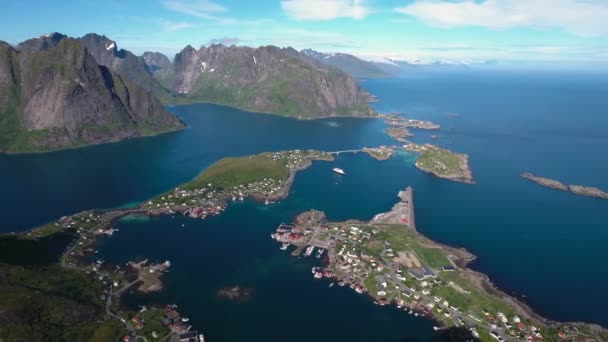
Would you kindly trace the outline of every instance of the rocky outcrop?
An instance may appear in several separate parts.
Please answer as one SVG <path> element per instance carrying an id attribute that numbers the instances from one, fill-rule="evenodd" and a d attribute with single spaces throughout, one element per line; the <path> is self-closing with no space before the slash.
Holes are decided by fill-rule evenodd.
<path id="1" fill-rule="evenodd" d="M 273 113 L 303 118 L 335 116 L 367 116 L 378 115 L 369 107 L 370 95 L 361 88 L 353 78 L 337 69 L 323 65 L 304 56 L 292 48 L 280 48 L 273 46 L 255 48 L 217 45 L 197 49 L 189 45 L 176 55 L 171 66 L 154 74 L 164 87 L 177 93 L 177 102 L 209 102 L 229 105 L 257 112 Z"/>
<path id="2" fill-rule="evenodd" d="M 608 199 L 608 191 L 605 191 L 596 187 L 577 185 L 567 185 L 557 180 L 552 179 L 536 175 L 528 172 L 523 172 L 520 176 L 524 178 L 528 179 L 542 186 L 554 189 L 572 193 L 577 195 L 597 198 L 602 199 Z"/>
<path id="3" fill-rule="evenodd" d="M 573 193 L 578 195 L 598 198 L 603 199 L 608 199 L 608 192 L 607 192 L 595 187 L 584 186 L 578 185 L 569 185 L 568 187 L 569 191 Z"/>
<path id="4" fill-rule="evenodd" d="M 558 190 L 565 191 L 569 191 L 568 186 L 559 181 L 539 176 L 536 175 L 531 173 L 526 172 L 521 174 L 521 177 L 528 179 L 540 185 Z"/>
<path id="5" fill-rule="evenodd" d="M 185 125 L 175 116 L 165 111 L 161 103 L 149 93 L 123 77 L 112 73 L 108 68 L 99 65 L 81 41 L 55 34 L 19 44 L 20 50 L 15 49 L 4 43 L 0 43 L 0 134 L 0 152 L 26 152 L 51 150 L 120 140 L 126 138 L 180 129 Z"/>

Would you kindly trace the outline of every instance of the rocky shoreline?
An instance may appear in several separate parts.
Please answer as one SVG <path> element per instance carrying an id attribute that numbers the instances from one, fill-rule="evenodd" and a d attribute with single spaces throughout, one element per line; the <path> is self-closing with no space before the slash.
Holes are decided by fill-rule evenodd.
<path id="1" fill-rule="evenodd" d="M 585 186 L 579 185 L 567 185 L 557 180 L 552 179 L 536 175 L 528 172 L 523 172 L 520 176 L 524 178 L 528 179 L 542 186 L 558 190 L 572 193 L 577 195 L 596 198 L 601 199 L 608 199 L 608 192 L 603 190 L 596 187 Z"/>
<path id="2" fill-rule="evenodd" d="M 416 166 L 417 168 L 423 171 L 431 174 L 437 177 L 447 179 L 453 181 L 465 183 L 470 184 L 475 184 L 471 169 L 468 164 L 469 156 L 468 154 L 458 154 L 460 161 L 459 166 L 461 173 L 459 174 L 441 174 L 429 168 L 420 165 L 417 161 Z"/>
<path id="3" fill-rule="evenodd" d="M 430 144 L 419 145 L 409 142 L 403 147 L 407 151 L 416 153 L 420 155 L 414 166 L 422 171 L 433 175 L 437 177 L 459 182 L 470 184 L 475 184 L 472 171 L 469 165 L 469 154 L 459 154 L 449 150 Z M 449 163 L 458 165 L 448 166 Z"/>

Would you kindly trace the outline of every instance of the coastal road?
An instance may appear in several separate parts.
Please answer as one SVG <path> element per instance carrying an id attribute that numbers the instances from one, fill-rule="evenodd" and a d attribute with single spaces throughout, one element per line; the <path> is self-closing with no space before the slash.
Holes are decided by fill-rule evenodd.
<path id="1" fill-rule="evenodd" d="M 137 335 L 135 329 L 125 318 L 118 315 L 112 312 L 110 308 L 112 303 L 112 299 L 115 294 L 118 297 L 126 290 L 132 286 L 140 280 L 138 277 L 138 279 L 124 286 L 120 290 L 115 293 L 113 292 L 113 288 L 111 285 L 105 305 L 105 310 L 107 315 L 118 320 L 123 323 L 131 335 L 135 335 L 136 341 L 141 340 L 147 342 L 147 338 L 141 335 Z M 74 243 L 63 255 L 61 259 L 61 265 L 66 268 L 81 271 L 85 271 L 85 268 L 74 265 L 67 263 L 65 256 L 72 252 L 78 245 L 81 238 L 81 235 Z M 109 225 L 106 221 L 100 225 L 91 229 L 99 229 L 99 227 L 104 227 Z M 108 279 L 111 279 L 110 275 L 102 272 L 97 272 L 101 275 Z"/>

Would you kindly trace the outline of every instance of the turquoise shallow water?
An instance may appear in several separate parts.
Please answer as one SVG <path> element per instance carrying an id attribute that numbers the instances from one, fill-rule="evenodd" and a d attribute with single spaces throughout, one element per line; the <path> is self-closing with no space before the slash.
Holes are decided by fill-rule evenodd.
<path id="1" fill-rule="evenodd" d="M 156 298 L 178 303 L 210 336 L 226 336 L 235 341 L 244 336 L 277 339 L 291 332 L 283 323 L 277 329 L 272 322 L 305 322 L 304 336 L 330 340 L 375 336 L 381 340 L 430 339 L 432 323 L 380 308 L 345 289 L 327 288 L 327 284 L 310 278 L 310 262 L 284 255 L 267 235 L 281 222 L 291 220 L 298 212 L 314 208 L 326 211 L 330 219 L 368 218 L 393 206 L 397 190 L 409 184 L 415 188 L 417 226 L 421 232 L 440 242 L 466 247 L 479 257 L 472 267 L 488 274 L 499 287 L 525 299 L 533 308 L 551 319 L 592 321 L 608 326 L 608 318 L 603 312 L 608 303 L 602 285 L 608 278 L 604 258 L 607 237 L 608 202 L 543 188 L 518 177 L 520 172 L 530 171 L 572 183 L 608 188 L 608 160 L 603 153 L 608 147 L 608 79 L 602 75 L 561 74 L 469 73 L 416 74 L 406 78 L 364 82 L 364 86 L 382 101 L 374 105 L 380 110 L 405 112 L 416 118 L 434 120 L 443 126 L 437 144 L 470 154 L 476 185 L 459 184 L 424 175 L 413 167 L 413 156 L 404 154 L 382 163 L 362 154 L 341 156 L 334 162 L 318 162 L 297 177 L 290 198 L 270 208 L 248 202 L 232 207 L 223 216 L 207 221 L 184 220 L 184 228 L 170 217 L 120 224 L 121 231 L 100 245 L 100 255 L 116 263 L 138 256 L 172 260 L 174 268 L 167 276 L 167 291 Z M 349 119 L 298 121 L 264 115 L 256 115 L 210 104 L 171 108 L 188 122 L 192 128 L 168 135 L 45 155 L 21 156 L 0 156 L 0 187 L 6 190 L 0 199 L 3 231 L 18 230 L 82 209 L 119 206 L 154 195 L 187 180 L 218 158 L 274 150 L 302 148 L 337 150 L 390 143 L 379 120 Z M 217 288 L 238 283 L 257 289 L 250 302 L 229 305 L 215 298 Z M 325 336 L 314 328 L 325 326 L 329 320 L 353 333 Z M 340 178 L 328 171 L 337 166 L 346 170 L 349 176 Z M 428 141 L 431 133 L 417 131 L 415 141 Z M 447 117 L 445 113 L 459 113 L 459 118 Z M 242 332 L 232 328 L 244 323 Z"/>

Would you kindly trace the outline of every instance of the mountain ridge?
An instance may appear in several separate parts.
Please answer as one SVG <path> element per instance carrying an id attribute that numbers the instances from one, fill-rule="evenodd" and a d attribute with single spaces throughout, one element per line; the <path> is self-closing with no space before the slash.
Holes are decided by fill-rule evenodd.
<path id="1" fill-rule="evenodd" d="M 309 118 L 345 116 L 374 116 L 378 114 L 367 104 L 372 100 L 372 96 L 360 87 L 352 77 L 335 68 L 323 65 L 307 58 L 291 47 L 281 48 L 271 45 L 254 48 L 242 46 L 214 44 L 207 47 L 203 46 L 197 50 L 189 44 L 176 54 L 170 66 L 155 71 L 153 75 L 164 87 L 176 93 L 174 101 L 178 103 L 208 102 L 232 106 L 250 111 L 276 114 L 304 119 Z"/>
<path id="2" fill-rule="evenodd" d="M 115 141 L 133 137 L 148 135 L 179 129 L 185 126 L 177 117 L 165 111 L 161 103 L 146 91 L 105 67 L 98 64 L 81 41 L 61 35 L 52 34 L 26 41 L 15 48 L 4 42 L 0 44 L 0 151 L 12 153 L 29 152 L 40 152 Z"/>

